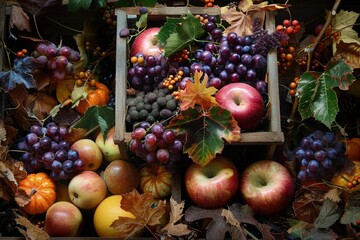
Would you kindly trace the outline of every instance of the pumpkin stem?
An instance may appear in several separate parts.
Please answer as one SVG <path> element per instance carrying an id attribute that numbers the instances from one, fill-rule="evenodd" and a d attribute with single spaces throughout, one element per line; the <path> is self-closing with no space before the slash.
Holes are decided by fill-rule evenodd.
<path id="1" fill-rule="evenodd" d="M 30 193 L 29 196 L 32 197 L 38 190 L 35 188 L 33 188 Z"/>

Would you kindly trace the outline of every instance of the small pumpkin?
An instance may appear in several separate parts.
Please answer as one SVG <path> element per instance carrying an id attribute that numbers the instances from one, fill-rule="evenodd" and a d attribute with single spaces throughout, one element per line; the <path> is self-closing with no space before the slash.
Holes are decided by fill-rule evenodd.
<path id="1" fill-rule="evenodd" d="M 172 190 L 172 175 L 164 166 L 155 164 L 153 165 L 146 165 L 140 169 L 140 187 L 143 192 L 147 192 L 147 191 L 151 192 L 154 198 L 164 198 L 170 195 Z"/>
<path id="2" fill-rule="evenodd" d="M 76 109 L 80 114 L 84 114 L 87 109 L 91 106 L 104 106 L 108 103 L 110 98 L 109 95 L 110 91 L 106 85 L 102 83 L 98 82 L 97 82 L 92 86 L 88 86 L 86 90 L 87 94 L 87 95 L 86 99 L 84 99 L 80 100 L 78 105 Z"/>
<path id="3" fill-rule="evenodd" d="M 32 215 L 45 213 L 50 206 L 55 202 L 56 198 L 56 186 L 47 173 L 43 172 L 35 173 L 30 174 L 25 178 L 19 182 L 19 188 L 24 190 L 30 197 L 29 203 L 22 208 L 27 213 Z"/>

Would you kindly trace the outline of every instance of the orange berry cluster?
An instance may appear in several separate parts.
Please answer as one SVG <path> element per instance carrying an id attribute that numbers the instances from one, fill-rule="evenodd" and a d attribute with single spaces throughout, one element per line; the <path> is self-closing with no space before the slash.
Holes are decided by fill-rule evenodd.
<path id="1" fill-rule="evenodd" d="M 94 56 L 105 57 L 107 55 L 106 51 L 103 51 L 101 47 L 97 46 L 98 47 L 94 47 L 96 48 L 92 50 L 92 55 Z M 87 51 L 91 51 L 91 44 L 88 40 L 85 44 L 85 48 Z"/>
<path id="2" fill-rule="evenodd" d="M 24 57 L 28 54 L 28 50 L 27 49 L 23 49 L 21 50 L 17 52 L 16 51 L 16 56 L 19 58 L 23 58 Z"/>
<path id="3" fill-rule="evenodd" d="M 200 21 L 202 24 L 206 24 L 208 21 L 209 20 L 205 17 L 199 14 L 196 14 L 195 17 L 196 18 L 200 19 Z"/>
<path id="4" fill-rule="evenodd" d="M 301 77 L 297 76 L 293 78 L 295 79 L 289 84 L 289 95 L 294 96 L 296 93 L 296 89 L 298 84 L 300 80 L 300 78 Z"/>
<path id="5" fill-rule="evenodd" d="M 291 21 L 287 19 L 285 19 L 284 21 L 283 19 L 283 24 L 280 24 L 276 26 L 276 31 L 282 32 L 287 35 L 290 35 L 298 33 L 301 28 L 300 24 L 298 20 L 293 20 Z"/>
<path id="6" fill-rule="evenodd" d="M 96 80 L 97 79 L 93 78 L 89 79 L 91 75 L 91 71 L 89 70 L 85 70 L 87 71 L 82 71 L 76 74 L 75 74 L 74 78 L 77 80 L 75 82 L 76 86 L 80 87 L 84 85 L 86 81 L 91 86 L 95 86 Z"/>
<path id="7" fill-rule="evenodd" d="M 214 0 L 202 0 L 203 3 L 204 1 L 204 7 L 213 7 L 214 5 Z"/>
<path id="8" fill-rule="evenodd" d="M 183 73 L 184 75 L 183 71 L 178 71 L 176 75 L 177 76 L 171 75 L 170 75 L 165 79 L 164 80 L 162 84 L 163 86 L 168 88 L 169 90 L 173 90 L 176 83 L 180 82 L 182 79 Z"/>
<path id="9" fill-rule="evenodd" d="M 353 176 L 349 179 L 349 180 L 347 184 L 347 188 L 350 189 L 354 188 L 360 184 L 360 174 L 357 175 Z"/>
<path id="10" fill-rule="evenodd" d="M 179 62 L 180 63 L 185 61 L 188 60 L 190 52 L 186 49 L 184 49 L 180 51 L 173 54 L 170 58 L 171 61 Z"/>
<path id="11" fill-rule="evenodd" d="M 140 55 L 141 56 L 133 56 L 130 58 L 130 62 L 133 64 L 139 63 L 137 64 L 143 64 L 145 60 L 144 56 Z"/>
<path id="12" fill-rule="evenodd" d="M 284 71 L 288 70 L 290 68 L 295 57 L 295 47 L 293 46 L 286 45 L 279 48 L 278 49 L 278 64 L 281 70 Z M 289 43 L 284 43 L 287 44 Z"/>

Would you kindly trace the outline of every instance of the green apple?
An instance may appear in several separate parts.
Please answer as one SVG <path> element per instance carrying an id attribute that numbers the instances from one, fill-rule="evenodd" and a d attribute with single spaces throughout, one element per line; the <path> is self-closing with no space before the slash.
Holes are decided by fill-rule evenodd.
<path id="1" fill-rule="evenodd" d="M 83 217 L 81 211 L 73 204 L 69 202 L 65 201 L 59 201 L 50 206 L 46 213 L 44 225 L 44 231 L 48 233 L 50 237 L 75 237 L 79 236 L 82 228 L 83 222 Z"/>
<path id="2" fill-rule="evenodd" d="M 104 136 L 101 131 L 97 136 L 95 140 L 96 143 L 103 155 L 104 159 L 110 162 L 116 160 L 124 159 L 127 156 L 121 156 L 123 155 L 120 150 L 119 145 L 115 144 L 114 141 L 114 137 L 115 127 L 112 127 L 109 131 L 105 140 L 104 141 Z"/>

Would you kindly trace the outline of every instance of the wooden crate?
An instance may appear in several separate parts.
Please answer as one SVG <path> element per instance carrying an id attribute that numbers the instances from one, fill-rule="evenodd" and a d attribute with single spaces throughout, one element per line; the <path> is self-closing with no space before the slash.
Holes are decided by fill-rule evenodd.
<path id="1" fill-rule="evenodd" d="M 271 106 L 270 111 L 269 131 L 245 132 L 241 134 L 241 141 L 233 144 L 247 145 L 252 144 L 275 146 L 284 143 L 284 136 L 281 130 L 280 115 L 279 87 L 278 80 L 277 55 L 276 50 L 272 50 L 267 56 L 268 88 L 268 92 Z M 127 67 L 126 63 L 127 59 L 127 39 L 121 38 L 117 35 L 117 44 L 116 53 L 117 57 L 116 68 L 116 101 L 115 138 L 114 137 L 116 143 L 123 147 L 130 138 L 130 133 L 126 132 L 125 120 L 126 112 L 125 99 L 126 101 L 127 71 Z M 176 16 L 182 13 L 189 11 L 195 14 L 200 14 L 207 13 L 211 15 L 219 14 L 219 8 L 187 7 L 163 7 L 159 8 L 149 8 L 149 16 Z M 128 15 L 138 15 L 139 11 L 138 8 L 130 7 L 132 8 L 120 8 L 116 9 L 117 21 L 117 33 L 122 29 L 127 27 Z M 275 18 L 273 12 L 268 11 L 266 14 L 266 24 L 265 28 L 270 32 L 275 30 Z"/>

